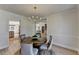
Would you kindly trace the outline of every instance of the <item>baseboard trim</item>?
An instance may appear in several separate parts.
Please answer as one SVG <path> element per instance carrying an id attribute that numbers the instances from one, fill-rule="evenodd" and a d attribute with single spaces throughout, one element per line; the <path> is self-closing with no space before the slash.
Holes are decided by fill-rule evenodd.
<path id="1" fill-rule="evenodd" d="M 79 49 L 77 52 L 79 56 Z"/>
<path id="2" fill-rule="evenodd" d="M 10 47 L 7 45 L 0 47 L 0 50 Z"/>
<path id="3" fill-rule="evenodd" d="M 52 44 L 55 45 L 66 49 L 71 50 L 77 52 L 78 55 L 79 53 L 79 51 L 76 49 L 74 49 L 70 47 L 59 44 L 55 43 Z"/>

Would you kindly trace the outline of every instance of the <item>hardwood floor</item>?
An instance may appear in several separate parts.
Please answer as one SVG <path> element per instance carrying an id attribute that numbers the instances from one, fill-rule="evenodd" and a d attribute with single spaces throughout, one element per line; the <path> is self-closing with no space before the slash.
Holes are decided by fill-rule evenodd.
<path id="1" fill-rule="evenodd" d="M 64 48 L 54 45 L 53 45 L 52 49 L 55 53 L 57 55 L 78 55 L 76 51 L 71 50 Z"/>
<path id="2" fill-rule="evenodd" d="M 64 48 L 54 45 L 52 46 L 52 50 L 55 54 L 52 55 L 78 55 L 76 51 L 71 50 Z M 10 41 L 10 43 L 11 43 L 11 42 Z M 18 44 L 18 43 L 17 42 L 17 44 Z"/>

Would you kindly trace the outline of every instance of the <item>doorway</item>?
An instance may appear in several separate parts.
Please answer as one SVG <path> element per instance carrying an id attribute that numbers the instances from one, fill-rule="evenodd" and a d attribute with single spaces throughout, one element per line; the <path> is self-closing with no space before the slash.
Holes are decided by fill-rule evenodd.
<path id="1" fill-rule="evenodd" d="M 47 23 L 45 22 L 39 22 L 37 23 L 36 24 L 36 33 L 40 33 L 41 35 L 41 37 L 47 37 Z"/>
<path id="2" fill-rule="evenodd" d="M 20 32 L 20 22 L 18 21 L 9 21 L 9 38 L 19 38 Z"/>

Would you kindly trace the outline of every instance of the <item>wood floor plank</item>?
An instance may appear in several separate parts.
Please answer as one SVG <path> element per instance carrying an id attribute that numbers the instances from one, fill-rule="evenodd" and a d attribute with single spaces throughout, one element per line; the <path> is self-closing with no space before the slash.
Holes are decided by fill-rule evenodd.
<path id="1" fill-rule="evenodd" d="M 55 53 L 57 55 L 77 55 L 79 54 L 75 51 L 71 50 L 61 47 L 54 45 L 53 45 L 52 49 Z"/>

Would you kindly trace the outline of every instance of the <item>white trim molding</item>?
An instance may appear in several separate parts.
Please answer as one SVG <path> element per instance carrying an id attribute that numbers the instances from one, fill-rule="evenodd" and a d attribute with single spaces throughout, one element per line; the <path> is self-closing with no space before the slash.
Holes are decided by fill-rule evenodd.
<path id="1" fill-rule="evenodd" d="M 4 49 L 9 47 L 9 45 L 5 45 L 5 46 L 0 47 L 0 50 Z"/>
<path id="2" fill-rule="evenodd" d="M 79 52 L 77 48 L 73 48 L 68 46 L 56 43 L 52 43 L 55 45 L 61 47 L 72 50 L 78 52 L 79 55 Z"/>

